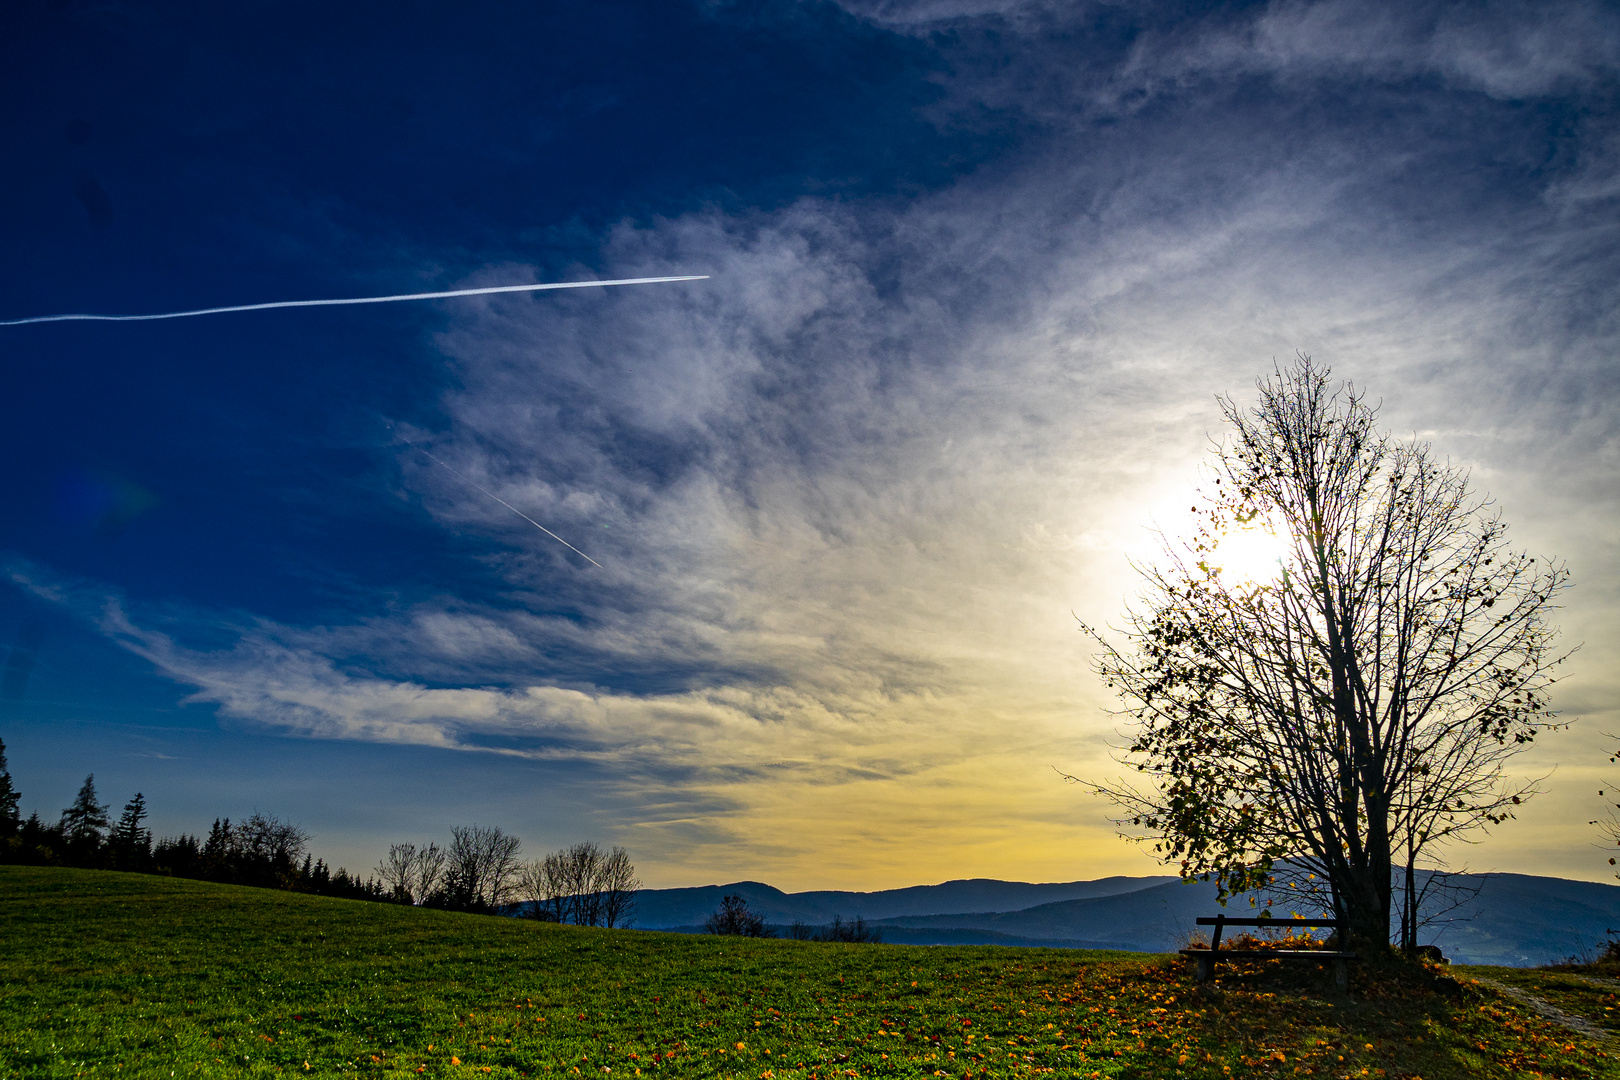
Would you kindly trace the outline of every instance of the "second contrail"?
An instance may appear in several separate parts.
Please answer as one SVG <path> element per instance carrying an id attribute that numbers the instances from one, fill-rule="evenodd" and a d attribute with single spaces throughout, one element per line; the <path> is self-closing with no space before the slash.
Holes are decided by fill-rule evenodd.
<path id="1" fill-rule="evenodd" d="M 443 291 L 368 297 L 285 301 L 217 307 L 164 313 L 131 315 L 71 314 L 27 317 L 0 321 L 1 326 L 70 321 L 149 321 L 219 314 L 289 308 L 354 305 L 442 299 L 472 296 L 703 280 L 709 275 L 686 275 L 609 280 L 595 280 L 471 288 Z"/>
<path id="2" fill-rule="evenodd" d="M 573 551 L 599 569 L 605 569 L 602 565 L 579 549 L 514 506 L 474 481 L 468 476 L 427 451 L 396 433 L 396 438 L 439 465 L 485 495 L 514 513 L 559 543 Z"/>

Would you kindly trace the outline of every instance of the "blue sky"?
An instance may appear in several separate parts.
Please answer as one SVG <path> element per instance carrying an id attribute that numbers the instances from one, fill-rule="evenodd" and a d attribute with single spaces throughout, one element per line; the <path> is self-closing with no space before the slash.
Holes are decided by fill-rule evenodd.
<path id="1" fill-rule="evenodd" d="M 706 282 L 401 305 L 275 311 L 144 324 L 71 323 L 1 328 L 0 640 L 9 664 L 0 724 L 25 807 L 54 817 L 89 770 L 115 804 L 142 789 L 166 833 L 260 810 L 302 822 L 326 858 L 365 868 L 394 840 L 444 838 L 453 822 L 501 823 L 534 854 L 586 837 L 626 845 L 652 885 L 755 878 L 787 887 L 893 887 L 968 875 L 1047 880 L 1154 871 L 1053 768 L 1103 778 L 1116 726 L 1073 621 L 1115 619 L 1134 594 L 1128 559 L 1151 554 L 1151 524 L 1174 528 L 1220 420 L 1215 401 L 1302 349 L 1370 389 L 1390 430 L 1427 438 L 1493 494 L 1524 545 L 1569 561 L 1577 582 L 1559 619 L 1578 653 L 1558 701 L 1573 724 L 1521 762 L 1547 792 L 1459 865 L 1604 878 L 1590 829 L 1616 717 L 1620 120 L 1620 20 L 1608 4 L 858 2 L 187 6 L 38 0 L 0 13 L 1 128 L 12 167 L 0 174 L 0 318 L 78 311 L 125 313 L 595 277 L 708 273 Z M 405 443 L 419 445 L 591 555 L 593 567 Z"/>

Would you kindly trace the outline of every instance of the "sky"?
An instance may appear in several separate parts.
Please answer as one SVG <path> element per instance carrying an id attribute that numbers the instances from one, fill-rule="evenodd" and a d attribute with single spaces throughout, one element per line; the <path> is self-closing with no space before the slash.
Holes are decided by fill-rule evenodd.
<path id="1" fill-rule="evenodd" d="M 785 889 L 880 889 L 973 876 L 1045 881 L 1157 872 L 1150 855 L 1117 837 L 1106 804 L 1060 777 L 1116 778 L 1123 727 L 1076 622 L 1121 625 L 1158 528 L 1175 534 L 1222 428 L 1217 394 L 1252 402 L 1256 378 L 1303 351 L 1368 391 L 1388 432 L 1427 441 L 1492 497 L 1526 550 L 1566 561 L 1574 582 L 1555 617 L 1573 654 L 1554 697 L 1564 721 L 1513 766 L 1544 791 L 1481 843 L 1449 851 L 1451 866 L 1612 880 L 1597 829 L 1620 712 L 1620 13 L 1610 4 L 844 0 L 202 4 L 21 0 L 0 9 L 0 319 L 74 312 L 121 314 L 578 279 L 709 274 L 694 282 L 397 304 L 266 311 L 147 323 L 62 323 L 0 328 L 0 727 L 24 809 L 54 820 L 89 772 L 115 810 L 139 789 L 163 835 L 261 811 L 300 823 L 326 860 L 365 871 L 396 841 L 445 841 L 453 824 L 500 825 L 533 857 L 583 839 L 625 846 L 649 887 L 761 880 Z"/>

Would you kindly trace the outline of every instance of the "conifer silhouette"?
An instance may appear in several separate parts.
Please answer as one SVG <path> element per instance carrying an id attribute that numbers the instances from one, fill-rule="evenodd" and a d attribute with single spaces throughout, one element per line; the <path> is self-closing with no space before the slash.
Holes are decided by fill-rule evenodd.
<path id="1" fill-rule="evenodd" d="M 108 825 L 107 806 L 98 802 L 93 773 L 88 775 L 73 804 L 62 812 L 60 826 L 68 842 L 73 845 L 99 845 L 104 838 Z"/>
<path id="2" fill-rule="evenodd" d="M 113 829 L 109 839 L 119 869 L 142 869 L 149 860 L 152 842 L 151 833 L 141 825 L 148 815 L 143 793 L 137 792 L 124 808 L 121 817 Z"/>
<path id="3" fill-rule="evenodd" d="M 20 794 L 13 785 L 6 760 L 4 743 L 0 740 L 0 839 L 5 839 L 17 834 L 22 824 L 18 807 Z"/>

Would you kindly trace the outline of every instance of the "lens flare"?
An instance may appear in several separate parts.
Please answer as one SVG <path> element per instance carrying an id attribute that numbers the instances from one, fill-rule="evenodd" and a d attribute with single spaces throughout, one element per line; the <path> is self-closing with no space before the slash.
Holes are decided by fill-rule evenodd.
<path id="1" fill-rule="evenodd" d="M 132 522 L 158 505 L 157 497 L 143 487 L 125 478 L 107 471 L 72 469 L 60 474 L 55 485 L 55 506 L 59 519 L 76 527 L 88 529 L 100 535 L 116 535 Z"/>

